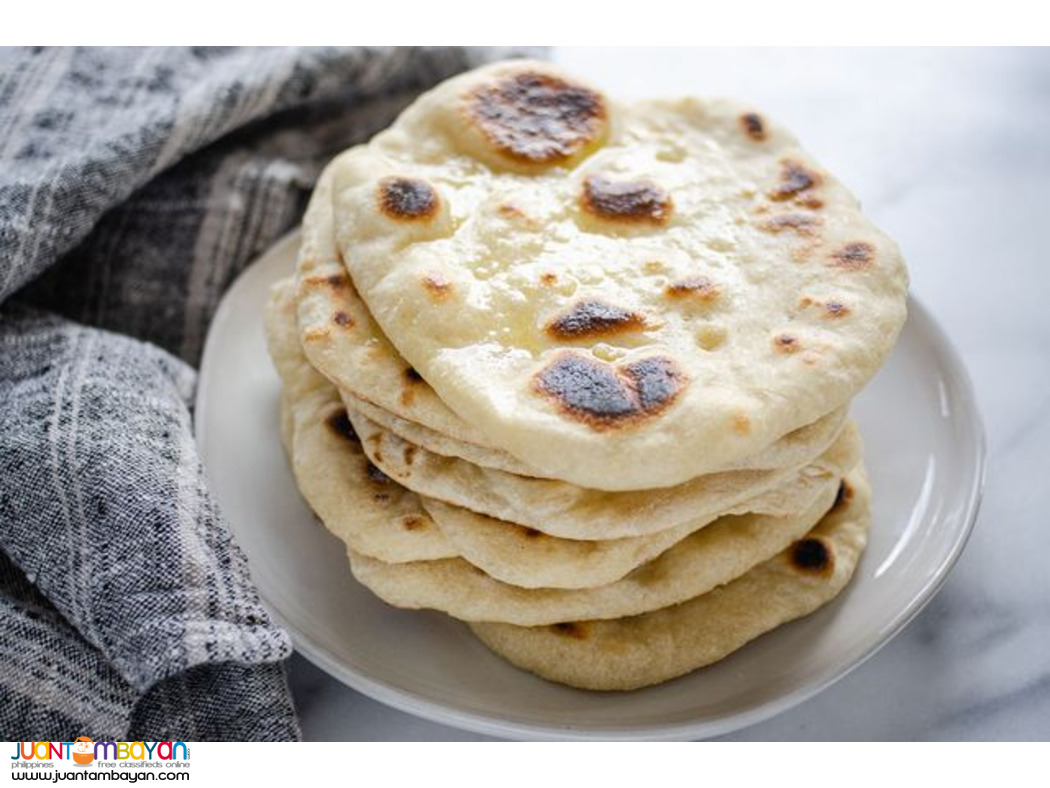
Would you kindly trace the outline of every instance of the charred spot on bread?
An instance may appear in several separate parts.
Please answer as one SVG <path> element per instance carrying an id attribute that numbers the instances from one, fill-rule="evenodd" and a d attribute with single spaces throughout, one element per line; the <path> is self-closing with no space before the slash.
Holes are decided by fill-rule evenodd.
<path id="1" fill-rule="evenodd" d="M 687 378 L 674 361 L 663 357 L 652 357 L 638 360 L 625 365 L 614 365 L 578 353 L 568 352 L 557 357 L 541 370 L 534 379 L 535 389 L 555 402 L 563 413 L 595 429 L 601 430 L 622 427 L 659 414 L 674 401 L 687 384 Z"/>
<path id="2" fill-rule="evenodd" d="M 555 318 L 546 327 L 546 333 L 557 340 L 573 340 L 585 338 L 602 337 L 645 329 L 645 317 L 637 312 L 594 299 L 588 299 L 575 304 L 566 312 Z"/>
<path id="3" fill-rule="evenodd" d="M 867 242 L 859 241 L 849 243 L 832 253 L 831 258 L 833 266 L 853 271 L 865 269 L 871 265 L 875 257 L 875 250 L 873 245 Z"/>
<path id="4" fill-rule="evenodd" d="M 829 301 L 824 304 L 824 316 L 831 319 L 835 319 L 842 318 L 849 314 L 850 310 L 846 305 L 838 301 Z"/>
<path id="5" fill-rule="evenodd" d="M 422 284 L 432 299 L 436 301 L 444 300 L 452 292 L 453 286 L 451 282 L 441 273 L 434 272 L 425 275 L 422 280 Z"/>
<path id="6" fill-rule="evenodd" d="M 821 184 L 822 180 L 819 174 L 806 168 L 803 164 L 789 159 L 781 162 L 780 182 L 769 194 L 770 199 L 780 202 L 792 199 L 799 199 L 805 202 L 812 203 L 815 199 L 811 191 Z"/>
<path id="7" fill-rule="evenodd" d="M 429 220 L 437 214 L 440 202 L 438 195 L 432 186 L 424 180 L 404 177 L 388 177 L 379 182 L 379 206 L 383 214 L 394 220 L 407 221 Z"/>
<path id="8" fill-rule="evenodd" d="M 333 273 L 325 275 L 317 275 L 309 276 L 302 280 L 304 285 L 310 288 L 324 287 L 328 287 L 335 290 L 343 289 L 349 282 L 349 277 L 343 273 Z"/>
<path id="9" fill-rule="evenodd" d="M 585 639 L 587 636 L 587 630 L 584 622 L 565 622 L 552 625 L 549 628 L 556 634 L 575 639 Z"/>
<path id="10" fill-rule="evenodd" d="M 347 412 L 345 408 L 339 408 L 331 413 L 326 419 L 326 426 L 341 439 L 359 443 L 359 438 L 350 421 Z"/>
<path id="11" fill-rule="evenodd" d="M 408 531 L 415 531 L 425 526 L 425 521 L 420 515 L 407 515 L 402 518 L 401 523 L 403 528 Z"/>
<path id="12" fill-rule="evenodd" d="M 533 165 L 546 165 L 568 160 L 604 136 L 607 123 L 607 111 L 604 96 L 589 88 L 569 82 L 559 77 L 535 71 L 522 71 L 502 78 L 493 83 L 477 87 L 468 98 L 464 110 L 465 120 L 476 127 L 488 144 L 497 152 L 515 161 Z"/>
<path id="13" fill-rule="evenodd" d="M 794 543 L 790 549 L 790 559 L 793 566 L 803 572 L 815 574 L 826 574 L 832 571 L 834 564 L 834 558 L 832 548 L 825 541 L 818 537 L 808 537 Z"/>
<path id="14" fill-rule="evenodd" d="M 601 176 L 590 176 L 584 180 L 580 203 L 584 212 L 608 222 L 618 222 L 628 224 L 663 225 L 669 220 L 673 206 L 671 198 L 665 190 L 654 182 L 646 180 L 628 181 L 614 181 Z"/>
<path id="15" fill-rule="evenodd" d="M 776 233 L 787 231 L 791 231 L 804 236 L 811 236 L 817 233 L 822 223 L 821 217 L 808 213 L 786 213 L 772 216 L 761 224 L 761 228 L 769 232 Z"/>
<path id="16" fill-rule="evenodd" d="M 764 141 L 767 135 L 764 122 L 761 116 L 753 112 L 740 115 L 740 123 L 743 130 L 748 137 L 755 141 Z"/>
<path id="17" fill-rule="evenodd" d="M 776 351 L 785 354 L 792 354 L 798 352 L 802 347 L 797 337 L 788 333 L 780 333 L 774 337 L 773 343 Z"/>
<path id="18" fill-rule="evenodd" d="M 852 500 L 854 493 L 852 486 L 844 479 L 840 483 L 834 502 L 830 511 L 835 511 L 847 504 Z"/>
<path id="19" fill-rule="evenodd" d="M 665 288 L 665 294 L 674 299 L 691 299 L 706 302 L 712 302 L 719 297 L 720 291 L 717 285 L 708 276 L 696 275 L 669 283 Z"/>
<path id="20" fill-rule="evenodd" d="M 383 471 L 370 461 L 366 465 L 366 474 L 371 481 L 378 484 L 386 484 L 392 481 Z"/>

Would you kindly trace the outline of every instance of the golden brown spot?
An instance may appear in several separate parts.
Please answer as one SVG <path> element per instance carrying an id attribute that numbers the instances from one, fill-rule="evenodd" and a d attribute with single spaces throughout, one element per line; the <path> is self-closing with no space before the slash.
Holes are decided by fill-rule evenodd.
<path id="1" fill-rule="evenodd" d="M 821 317 L 828 319 L 837 319 L 845 317 L 851 312 L 850 308 L 839 301 L 831 300 L 824 302 L 819 301 L 807 296 L 803 296 L 799 301 L 799 307 L 805 309 L 815 307 L 821 309 Z"/>
<path id="2" fill-rule="evenodd" d="M 408 531 L 413 531 L 417 530 L 425 525 L 423 518 L 417 515 L 408 515 L 403 517 L 401 523 L 403 528 Z"/>
<path id="3" fill-rule="evenodd" d="M 746 135 L 756 141 L 762 141 L 766 139 L 766 132 L 763 120 L 760 115 L 753 113 L 746 113 L 740 117 L 740 123 Z"/>
<path id="4" fill-rule="evenodd" d="M 694 276 L 668 284 L 665 289 L 666 294 L 672 298 L 688 298 L 711 303 L 719 297 L 720 291 L 717 285 L 709 278 L 702 275 Z"/>
<path id="5" fill-rule="evenodd" d="M 577 639 L 585 639 L 587 636 L 587 630 L 584 622 L 565 622 L 551 625 L 550 629 L 556 634 Z"/>
<path id="6" fill-rule="evenodd" d="M 354 442 L 359 444 L 359 438 L 354 429 L 352 424 L 349 419 L 345 407 L 335 411 L 327 417 L 326 424 L 334 433 L 342 439 Z"/>
<path id="7" fill-rule="evenodd" d="M 403 454 L 404 461 L 406 465 L 413 465 L 414 459 L 416 452 L 416 447 L 411 445 L 406 445 L 404 449 Z"/>
<path id="8" fill-rule="evenodd" d="M 596 360 L 592 357 L 570 352 L 560 355 L 539 372 L 534 380 L 534 388 L 540 393 L 553 399 L 565 413 L 597 430 L 616 428 L 656 415 L 667 408 L 686 386 L 688 379 L 671 359 L 660 357 L 646 358 L 620 367 Z"/>
<path id="9" fill-rule="evenodd" d="M 645 329 L 645 319 L 641 314 L 596 300 L 589 300 L 579 302 L 547 325 L 546 332 L 551 336 L 560 340 L 570 340 L 600 336 L 606 336 Z"/>
<path id="10" fill-rule="evenodd" d="M 322 341 L 328 339 L 331 334 L 329 327 L 326 325 L 319 326 L 315 325 L 307 328 L 303 331 L 302 337 L 306 342 Z"/>
<path id="11" fill-rule="evenodd" d="M 816 201 L 817 204 L 810 207 L 820 207 L 819 201 L 809 191 L 820 185 L 821 179 L 818 174 L 807 169 L 801 164 L 792 160 L 785 160 L 781 164 L 780 184 L 769 193 L 770 199 L 778 202 L 793 199 L 799 199 L 805 201 Z"/>
<path id="12" fill-rule="evenodd" d="M 736 433 L 742 435 L 746 435 L 750 432 L 751 426 L 750 418 L 745 414 L 737 414 L 733 420 L 733 428 Z"/>
<path id="13" fill-rule="evenodd" d="M 413 367 L 408 367 L 404 373 L 404 378 L 406 385 L 402 387 L 401 392 L 400 399 L 403 405 L 408 406 L 412 405 L 416 392 L 417 386 L 425 381 Z"/>
<path id="14" fill-rule="evenodd" d="M 801 349 L 801 345 L 798 339 L 790 334 L 784 333 L 774 337 L 774 346 L 777 351 L 782 353 L 789 354 L 795 353 Z"/>
<path id="15" fill-rule="evenodd" d="M 546 272 L 541 275 L 540 280 L 543 285 L 548 286 L 554 286 L 557 282 L 557 275 L 552 272 Z"/>
<path id="16" fill-rule="evenodd" d="M 832 548 L 821 539 L 817 537 L 809 537 L 796 542 L 791 548 L 791 561 L 794 567 L 802 571 L 817 574 L 828 574 L 833 570 L 834 560 Z"/>
<path id="17" fill-rule="evenodd" d="M 432 273 L 425 276 L 422 281 L 424 286 L 428 291 L 433 299 L 438 300 L 444 300 L 450 293 L 452 289 L 452 283 L 440 273 Z"/>
<path id="18" fill-rule="evenodd" d="M 381 180 L 379 184 L 379 208 L 390 219 L 410 221 L 427 220 L 436 215 L 440 202 L 437 194 L 431 185 L 424 180 L 398 177 L 389 177 Z"/>
<path id="19" fill-rule="evenodd" d="M 874 261 L 875 250 L 872 244 L 865 242 L 853 242 L 846 245 L 832 254 L 831 258 L 834 266 L 849 270 L 861 270 L 869 266 Z"/>
<path id="20" fill-rule="evenodd" d="M 347 312 L 339 310 L 333 316 L 333 322 L 342 327 L 352 327 L 354 324 L 352 319 Z"/>
<path id="21" fill-rule="evenodd" d="M 666 191 L 652 181 L 637 181 L 615 182 L 599 176 L 591 176 L 586 179 L 580 201 L 583 210 L 601 219 L 626 223 L 644 223 L 654 225 L 666 224 L 672 210 L 672 201 Z"/>
<path id="22" fill-rule="evenodd" d="M 835 511 L 845 504 L 849 504 L 852 500 L 854 496 L 854 491 L 851 485 L 843 478 L 840 484 L 835 500 L 830 511 Z"/>
<path id="23" fill-rule="evenodd" d="M 513 222 L 517 225 L 531 231 L 537 229 L 539 225 L 538 221 L 525 213 L 525 211 L 517 206 L 509 204 L 502 204 L 497 207 L 498 215 L 509 222 Z"/>
<path id="24" fill-rule="evenodd" d="M 519 526 L 520 531 L 523 536 L 528 539 L 537 539 L 545 537 L 546 535 L 540 531 L 529 527 Z"/>
<path id="25" fill-rule="evenodd" d="M 807 236 L 815 235 L 822 223 L 821 218 L 810 214 L 799 213 L 775 214 L 760 225 L 764 230 L 775 233 L 786 231 L 792 231 L 800 235 Z"/>
<path id="26" fill-rule="evenodd" d="M 836 319 L 844 317 L 849 314 L 850 311 L 848 307 L 839 302 L 833 301 L 829 301 L 824 306 L 824 316 L 831 319 Z"/>
<path id="27" fill-rule="evenodd" d="M 475 90 L 465 107 L 466 120 L 476 126 L 489 145 L 504 156 L 526 164 L 550 164 L 570 159 L 604 136 L 607 113 L 603 97 L 594 91 L 553 76 L 536 72 L 520 72 Z"/>
<path id="28" fill-rule="evenodd" d="M 380 469 L 369 460 L 366 467 L 366 472 L 369 479 L 378 484 L 386 484 L 391 482 L 391 479 Z"/>
<path id="29" fill-rule="evenodd" d="M 322 276 L 313 276 L 307 277 L 304 281 L 305 284 L 312 287 L 319 286 L 327 286 L 337 290 L 348 284 L 349 280 L 347 275 L 342 273 L 333 273 L 333 274 Z"/>
<path id="30" fill-rule="evenodd" d="M 502 204 L 498 206 L 497 211 L 501 217 L 509 219 L 527 219 L 526 213 L 516 206 L 508 204 Z"/>

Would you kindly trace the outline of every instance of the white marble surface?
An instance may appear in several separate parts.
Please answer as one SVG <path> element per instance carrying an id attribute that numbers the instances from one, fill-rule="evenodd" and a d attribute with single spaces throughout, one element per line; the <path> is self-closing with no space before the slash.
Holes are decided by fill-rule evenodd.
<path id="1" fill-rule="evenodd" d="M 988 479 L 980 519 L 968 548 L 939 595 L 907 629 L 866 664 L 817 697 L 769 721 L 737 732 L 731 739 L 1050 739 L 1050 316 L 1050 81 L 1050 50 L 556 50 L 554 58 L 617 95 L 694 93 L 740 97 L 791 127 L 807 147 L 856 192 L 875 221 L 899 241 L 909 263 L 914 290 L 953 339 L 973 379 L 986 426 L 989 451 Z M 452 740 L 485 738 L 395 712 L 351 690 L 297 656 L 292 661 L 291 682 L 307 740 Z"/>

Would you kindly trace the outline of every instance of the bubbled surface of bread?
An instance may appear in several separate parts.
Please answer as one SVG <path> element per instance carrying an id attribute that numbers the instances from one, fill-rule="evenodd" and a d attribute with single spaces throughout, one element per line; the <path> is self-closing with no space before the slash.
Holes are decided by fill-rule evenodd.
<path id="1" fill-rule="evenodd" d="M 610 491 L 666 487 L 730 465 L 844 405 L 884 362 L 905 319 L 907 275 L 896 245 L 863 216 L 854 197 L 800 148 L 792 136 L 760 113 L 725 101 L 683 100 L 615 104 L 598 90 L 544 64 L 522 62 L 493 65 L 447 82 L 419 100 L 371 143 L 344 154 L 331 167 L 334 228 L 345 267 L 383 333 L 449 409 L 492 445 L 563 480 Z"/>

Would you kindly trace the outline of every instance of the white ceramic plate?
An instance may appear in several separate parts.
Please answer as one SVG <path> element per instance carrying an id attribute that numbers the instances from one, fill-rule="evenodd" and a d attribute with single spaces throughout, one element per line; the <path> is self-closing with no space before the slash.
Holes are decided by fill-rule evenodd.
<path id="1" fill-rule="evenodd" d="M 196 434 L 213 489 L 251 565 L 261 596 L 303 655 L 336 678 L 383 703 L 426 718 L 483 733 L 514 738 L 677 739 L 715 736 L 762 720 L 805 700 L 858 666 L 910 621 L 937 591 L 962 550 L 975 519 L 982 484 L 984 453 L 982 430 L 967 376 L 945 336 L 918 302 L 910 301 L 910 318 L 891 360 L 853 405 L 866 441 L 866 458 L 874 490 L 874 521 L 869 545 L 850 587 L 835 601 L 811 616 L 761 637 L 722 662 L 660 686 L 626 694 L 581 692 L 542 681 L 495 657 L 458 622 L 438 613 L 400 611 L 383 604 L 351 578 L 343 546 L 316 521 L 298 494 L 278 437 L 279 382 L 266 353 L 261 320 L 269 284 L 291 272 L 298 238 L 289 235 L 249 268 L 227 293 L 211 327 L 202 364 L 196 408 Z"/>

